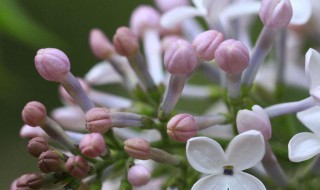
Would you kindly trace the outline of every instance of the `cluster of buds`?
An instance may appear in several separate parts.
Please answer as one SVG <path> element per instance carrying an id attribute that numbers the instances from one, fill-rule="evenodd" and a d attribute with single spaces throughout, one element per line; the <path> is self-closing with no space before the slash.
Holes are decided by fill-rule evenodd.
<path id="1" fill-rule="evenodd" d="M 320 153 L 319 129 L 320 125 L 319 119 L 320 75 L 320 54 L 312 48 L 306 54 L 305 73 L 290 78 L 305 77 L 309 87 L 307 98 L 293 102 L 284 102 L 286 96 L 283 91 L 290 81 L 284 80 L 285 68 L 294 66 L 287 63 L 290 55 L 290 39 L 295 27 L 307 25 L 312 9 L 302 9 L 311 6 L 311 1 L 306 1 L 304 6 L 297 0 L 227 1 L 201 1 L 193 0 L 194 7 L 186 0 L 155 0 L 155 6 L 141 5 L 132 12 L 129 26 L 119 27 L 115 33 L 112 41 L 99 29 L 92 29 L 89 35 L 89 44 L 94 55 L 102 61 L 94 66 L 83 78 L 74 76 L 71 72 L 70 60 L 65 53 L 58 49 L 50 48 L 40 49 L 34 58 L 35 66 L 39 74 L 46 80 L 59 83 L 60 98 L 65 107 L 54 109 L 51 115 L 47 115 L 46 107 L 41 102 L 33 101 L 26 104 L 22 112 L 22 118 L 25 124 L 21 130 L 21 137 L 29 139 L 28 152 L 38 159 L 38 166 L 41 172 L 22 175 L 12 183 L 11 189 L 121 189 L 186 189 L 199 190 L 206 189 L 231 190 L 238 189 L 261 190 L 279 187 L 291 189 L 298 186 L 302 189 L 316 187 L 320 184 L 313 179 L 320 173 L 320 156 L 302 173 L 297 173 L 293 167 L 285 171 L 281 164 L 289 159 L 293 162 L 299 162 L 312 158 Z M 292 113 L 297 113 L 298 119 L 314 133 L 296 133 L 296 129 L 288 121 L 282 122 Z M 114 84 L 120 84 L 118 88 L 124 89 L 128 94 L 116 95 L 97 90 L 95 86 Z M 263 26 L 256 41 L 251 39 L 252 29 L 258 25 L 254 19 L 259 17 Z M 198 23 L 194 16 L 203 17 L 208 30 Z M 276 73 L 271 77 L 259 80 L 260 73 Z M 269 65 L 276 66 L 277 70 L 271 71 L 266 69 L 267 61 Z M 280 121 L 272 119 L 279 116 L 286 118 Z M 242 171 L 251 168 L 251 175 Z M 203 179 L 200 173 L 207 174 Z M 277 53 L 273 56 L 271 49 Z M 228 144 L 226 151 L 222 149 Z"/>

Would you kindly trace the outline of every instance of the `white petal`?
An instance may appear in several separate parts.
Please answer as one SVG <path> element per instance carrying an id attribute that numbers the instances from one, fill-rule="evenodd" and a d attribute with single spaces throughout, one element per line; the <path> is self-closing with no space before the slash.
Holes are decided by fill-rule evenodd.
<path id="1" fill-rule="evenodd" d="M 238 18 L 241 16 L 253 14 L 258 14 L 259 12 L 260 7 L 261 3 L 258 1 L 250 1 L 248 2 L 242 2 L 234 3 L 225 8 L 221 14 L 220 13 L 220 17 L 225 19 L 230 20 Z"/>
<path id="2" fill-rule="evenodd" d="M 319 121 L 320 115 L 320 107 L 318 106 L 314 106 L 308 109 L 297 113 L 297 118 L 309 129 L 318 136 L 320 136 L 320 119 Z"/>
<path id="3" fill-rule="evenodd" d="M 312 11 L 312 7 L 311 2 L 310 0 L 291 0 L 291 3 L 293 11 L 292 20 L 291 18 L 290 24 L 299 25 L 301 25 L 307 23 L 311 16 Z"/>
<path id="4" fill-rule="evenodd" d="M 197 16 L 199 16 L 203 15 L 199 10 L 193 7 L 189 6 L 180 6 L 169 11 L 162 15 L 160 22 L 161 26 L 168 29 L 173 29 L 178 25 L 184 21 L 185 19 Z"/>
<path id="5" fill-rule="evenodd" d="M 70 131 L 66 131 L 67 135 L 77 144 L 79 144 L 82 139 L 85 135 L 86 134 Z"/>
<path id="6" fill-rule="evenodd" d="M 232 176 L 224 176 L 226 177 L 222 180 L 226 181 L 228 186 L 229 190 L 265 190 L 266 188 L 262 182 L 260 180 L 253 176 L 249 174 L 243 172 L 240 172 L 236 173 Z"/>
<path id="7" fill-rule="evenodd" d="M 86 131 L 86 125 L 85 116 L 81 109 L 79 107 L 73 106 L 67 106 L 65 107 L 57 108 L 53 110 L 51 115 L 53 119 L 59 123 L 63 128 L 68 130 L 81 132 Z"/>
<path id="8" fill-rule="evenodd" d="M 129 99 L 119 96 L 95 90 L 91 90 L 88 94 L 89 98 L 97 105 L 104 107 L 111 108 L 127 108 L 131 106 L 132 106 L 132 101 Z"/>
<path id="9" fill-rule="evenodd" d="M 231 141 L 226 151 L 227 165 L 231 165 L 234 166 L 234 170 L 237 171 L 244 170 L 254 166 L 255 165 L 260 161 L 261 161 L 263 157 L 265 152 L 265 148 L 264 139 L 261 133 L 257 131 L 253 130 L 252 130 L 245 132 L 238 135 Z"/>
<path id="10" fill-rule="evenodd" d="M 85 76 L 85 81 L 92 85 L 97 85 L 115 83 L 119 83 L 122 81 L 121 77 L 113 68 L 111 64 L 105 61 L 97 64 L 93 67 L 91 69 Z"/>
<path id="11" fill-rule="evenodd" d="M 228 187 L 225 180 L 224 181 L 225 176 L 221 175 L 213 176 L 215 175 L 209 175 L 211 176 L 207 176 L 197 181 L 193 186 L 191 190 L 227 190 L 228 188 Z"/>
<path id="12" fill-rule="evenodd" d="M 310 159 L 319 153 L 320 153 L 320 139 L 315 134 L 306 132 L 301 133 L 297 134 L 289 141 L 288 148 L 289 159 L 293 162 L 299 162 Z"/>
<path id="13" fill-rule="evenodd" d="M 202 13 L 204 14 L 202 15 L 206 15 L 207 13 L 207 8 L 205 4 L 205 1 L 207 0 L 192 0 L 193 3 L 198 10 Z"/>
<path id="14" fill-rule="evenodd" d="M 307 51 L 305 58 L 305 70 L 309 87 L 309 90 L 315 89 L 316 87 L 320 86 L 320 74 L 319 76 L 320 68 L 320 54 L 315 50 L 311 48 Z"/>
<path id="15" fill-rule="evenodd" d="M 219 143 L 207 137 L 194 137 L 196 138 L 192 138 L 187 141 L 186 152 L 187 158 L 191 166 L 196 170 L 202 173 L 207 174 L 214 174 L 221 173 L 223 172 L 223 168 L 225 161 L 225 156 L 224 152 Z"/>

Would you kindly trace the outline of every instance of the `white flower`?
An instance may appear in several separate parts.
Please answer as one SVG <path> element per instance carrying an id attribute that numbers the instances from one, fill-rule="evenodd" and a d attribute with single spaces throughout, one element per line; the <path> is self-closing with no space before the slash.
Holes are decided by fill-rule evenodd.
<path id="1" fill-rule="evenodd" d="M 263 137 L 261 133 L 254 130 L 250 130 L 235 137 L 230 143 L 225 153 L 220 145 L 215 141 L 206 137 L 198 137 L 189 139 L 187 143 L 187 158 L 191 166 L 198 171 L 205 174 L 209 174 L 209 175 L 197 181 L 192 188 L 192 190 L 202 190 L 206 189 L 215 190 L 262 190 L 266 189 L 262 182 L 252 175 L 242 172 L 244 170 L 253 167 L 263 158 L 265 151 L 265 146 Z"/>
<path id="2" fill-rule="evenodd" d="M 309 92 L 310 94 L 315 100 L 320 101 L 320 74 L 319 76 L 320 68 L 320 53 L 319 53 L 315 50 L 311 48 L 307 51 L 305 59 L 305 70 L 307 78 L 307 80 L 309 88 Z"/>
<path id="3" fill-rule="evenodd" d="M 320 153 L 320 122 L 319 117 L 320 119 L 320 108 L 319 106 L 315 106 L 303 111 L 296 114 L 298 118 L 307 128 L 313 132 L 313 133 L 309 132 L 305 132 L 299 133 L 292 137 L 292 138 L 289 142 L 288 149 L 289 159 L 293 162 L 299 162 L 307 160 L 311 158 Z"/>

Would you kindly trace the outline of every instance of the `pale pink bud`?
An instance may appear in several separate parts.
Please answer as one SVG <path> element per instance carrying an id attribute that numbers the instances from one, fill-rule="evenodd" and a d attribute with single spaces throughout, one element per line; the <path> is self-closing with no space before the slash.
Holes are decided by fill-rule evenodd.
<path id="1" fill-rule="evenodd" d="M 265 26 L 275 29 L 285 28 L 290 22 L 293 13 L 292 8 L 290 1 L 291 0 L 262 0 L 260 9 L 259 14 L 260 18 Z"/>
<path id="2" fill-rule="evenodd" d="M 91 132 L 103 133 L 107 132 L 110 128 L 112 123 L 111 124 L 111 120 L 109 112 L 107 108 L 97 107 L 95 108 L 93 108 L 87 112 L 85 116 L 86 122 L 87 123 L 86 126 L 87 130 Z"/>
<path id="3" fill-rule="evenodd" d="M 56 152 L 52 150 L 48 150 L 48 151 L 41 153 L 38 160 L 38 165 L 41 171 L 45 173 L 56 172 L 61 171 L 61 169 L 63 165 L 64 164 L 62 160 L 60 160 L 60 157 L 57 152 Z"/>
<path id="4" fill-rule="evenodd" d="M 132 139 L 127 139 L 124 143 L 124 150 L 132 157 L 138 159 L 145 160 L 150 158 L 150 154 L 151 148 L 149 142 L 144 139 L 140 138 L 130 138 Z"/>
<path id="5" fill-rule="evenodd" d="M 189 1 L 187 0 L 155 0 L 155 3 L 159 9 L 163 12 L 165 12 L 177 7 L 187 5 L 189 4 Z"/>
<path id="6" fill-rule="evenodd" d="M 113 38 L 113 43 L 116 50 L 119 54 L 124 56 L 129 57 L 135 54 L 139 51 L 139 42 L 137 37 L 129 28 L 125 27 L 121 27 L 117 29 L 116 33 Z"/>
<path id="7" fill-rule="evenodd" d="M 28 179 L 30 174 L 25 174 L 21 176 L 16 180 L 16 183 L 11 185 L 11 186 L 13 189 L 14 190 L 31 190 L 31 189 L 28 185 Z"/>
<path id="8" fill-rule="evenodd" d="M 72 176 L 77 179 L 81 179 L 87 176 L 87 175 L 90 170 L 90 166 L 86 160 L 83 157 L 79 156 L 75 156 L 73 157 L 69 157 L 69 158 L 66 163 L 66 168 L 68 172 Z"/>
<path id="9" fill-rule="evenodd" d="M 158 11 L 152 7 L 150 6 L 145 5 L 141 5 L 134 10 L 131 16 L 130 23 L 130 27 L 135 34 L 139 36 L 142 36 L 145 30 L 149 28 L 153 28 L 158 29 L 159 27 L 160 15 Z"/>
<path id="10" fill-rule="evenodd" d="M 242 42 L 231 39 L 225 41 L 220 44 L 215 52 L 215 58 L 216 62 L 222 70 L 223 70 L 227 73 L 240 73 L 245 69 L 248 67 L 250 59 L 249 52 L 248 48 L 242 43 Z"/>
<path id="11" fill-rule="evenodd" d="M 30 188 L 35 189 L 40 189 L 45 183 L 43 176 L 43 175 L 36 173 L 32 173 L 34 174 L 30 174 L 27 179 L 27 183 Z"/>
<path id="12" fill-rule="evenodd" d="M 47 49 L 42 49 L 38 50 L 37 54 L 34 59 L 36 68 L 40 75 L 45 79 L 50 81 L 59 82 L 65 80 L 66 77 L 70 70 L 70 62 L 67 56 L 61 51 L 57 49 L 53 48 L 45 48 Z"/>
<path id="13" fill-rule="evenodd" d="M 187 75 L 193 72 L 197 65 L 197 59 L 192 46 L 188 41 L 182 40 L 176 40 L 178 41 L 174 41 L 166 51 L 164 55 L 164 63 L 166 68 L 169 73 L 176 75 Z"/>
<path id="14" fill-rule="evenodd" d="M 146 184 L 150 181 L 150 173 L 144 166 L 140 165 L 135 165 L 130 168 L 129 168 L 127 177 L 130 184 L 136 187 L 142 186 Z"/>
<path id="15" fill-rule="evenodd" d="M 113 46 L 105 34 L 99 29 L 95 28 L 90 31 L 89 40 L 89 44 L 93 53 L 97 58 L 101 59 L 105 59 L 109 57 L 113 52 L 114 54 L 114 48 Z"/>
<path id="16" fill-rule="evenodd" d="M 243 133 L 243 132 L 251 130 L 255 130 L 260 131 L 266 140 L 268 140 L 271 138 L 272 130 L 271 124 L 268 116 L 264 109 L 257 105 L 256 105 L 252 107 L 252 111 L 248 110 L 240 110 L 237 115 L 236 121 L 237 125 L 237 129 L 239 133 Z"/>
<path id="17" fill-rule="evenodd" d="M 67 92 L 63 86 L 64 85 L 60 85 L 59 88 L 59 93 L 61 98 L 65 103 L 72 104 L 77 104 L 77 103 L 71 95 Z M 84 92 L 88 93 L 91 89 L 89 85 L 82 79 L 81 78 L 77 78 L 80 84 L 84 91 Z"/>
<path id="18" fill-rule="evenodd" d="M 209 30 L 201 33 L 197 35 L 193 41 L 192 45 L 193 45 L 195 53 L 196 53 L 197 57 L 205 61 L 210 61 L 214 59 L 214 54 L 219 45 L 222 43 L 223 39 L 223 34 L 217 31 L 213 30 Z"/>
<path id="19" fill-rule="evenodd" d="M 168 49 L 173 42 L 178 40 L 182 39 L 182 37 L 177 35 L 168 35 L 163 37 L 161 43 L 163 53 L 164 52 Z"/>
<path id="20" fill-rule="evenodd" d="M 32 101 L 32 102 L 27 103 L 23 109 L 22 114 L 22 118 L 25 124 L 34 127 L 41 125 L 45 119 L 47 115 L 45 106 L 41 103 L 36 101 Z"/>
<path id="21" fill-rule="evenodd" d="M 182 142 L 187 142 L 187 140 L 193 137 L 197 134 L 198 128 L 198 127 L 193 116 L 188 114 L 179 114 L 170 119 L 170 120 L 167 125 L 167 132 L 171 139 Z"/>
<path id="22" fill-rule="evenodd" d="M 10 190 L 19 190 L 17 186 L 17 180 L 19 179 L 15 179 L 14 182 L 13 180 L 10 186 Z M 22 188 L 22 190 L 23 190 L 23 189 Z"/>
<path id="23" fill-rule="evenodd" d="M 35 157 L 39 157 L 41 153 L 46 151 L 49 150 L 48 140 L 46 138 L 42 137 L 35 137 L 30 140 L 28 144 L 27 149 L 30 154 Z"/>
<path id="24" fill-rule="evenodd" d="M 94 158 L 106 152 L 106 145 L 104 139 L 102 135 L 98 133 L 92 133 L 90 134 L 86 134 L 81 140 L 79 146 L 79 148 L 82 154 L 91 158 Z"/>

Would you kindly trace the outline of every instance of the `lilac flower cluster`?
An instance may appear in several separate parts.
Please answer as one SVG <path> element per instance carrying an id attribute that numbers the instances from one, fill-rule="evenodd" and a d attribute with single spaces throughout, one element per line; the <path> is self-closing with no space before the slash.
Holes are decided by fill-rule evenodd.
<path id="1" fill-rule="evenodd" d="M 310 189 L 319 185 L 315 180 L 320 171 L 320 160 L 319 156 L 301 172 L 283 166 L 278 160 L 289 160 L 293 162 L 300 162 L 316 157 L 320 153 L 319 126 L 320 110 L 319 106 L 320 92 L 320 53 L 310 47 L 305 56 L 305 69 L 299 67 L 299 60 L 294 60 L 293 41 L 303 41 L 303 35 L 297 35 L 299 30 L 304 27 L 311 27 L 312 4 L 311 0 L 304 1 L 294 0 L 264 0 L 260 1 L 246 0 L 223 1 L 213 0 L 192 0 L 192 4 L 186 0 L 155 0 L 155 7 L 144 5 L 137 7 L 132 13 L 129 27 L 123 26 L 118 28 L 111 41 L 100 29 L 92 29 L 89 35 L 89 44 L 93 54 L 102 61 L 97 64 L 82 78 L 74 76 L 71 72 L 70 60 L 61 50 L 53 48 L 40 49 L 34 58 L 35 66 L 39 74 L 46 80 L 60 83 L 59 92 L 64 107 L 55 109 L 48 116 L 46 108 L 42 103 L 35 101 L 27 103 L 22 111 L 22 118 L 25 124 L 20 131 L 21 137 L 29 139 L 28 152 L 38 159 L 38 166 L 41 172 L 25 174 L 15 180 L 11 186 L 11 190 L 44 189 L 137 189 L 183 189 L 202 190 L 206 189 L 225 190 L 250 190 L 306 188 Z M 296 132 L 290 136 L 291 140 L 287 142 L 272 138 L 279 132 L 279 126 L 273 127 L 273 118 L 297 112 L 297 117 L 311 132 Z M 283 90 L 287 85 L 306 78 L 305 86 L 310 90 L 307 98 L 293 102 L 282 102 Z M 191 110 L 185 111 L 183 106 L 177 105 L 181 99 L 186 99 L 188 104 L 195 108 L 199 98 L 212 105 L 209 111 L 198 112 Z M 117 84 L 128 92 L 123 96 L 101 91 L 96 86 Z M 252 29 L 258 27 L 260 22 L 263 25 L 257 39 L 252 38 Z M 287 70 L 297 70 L 298 74 L 288 79 L 285 74 Z"/>

